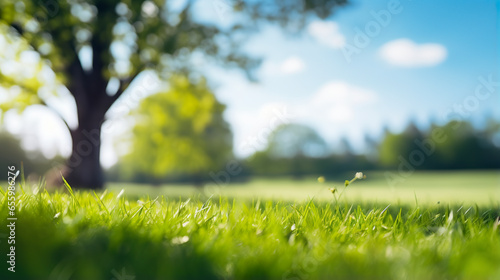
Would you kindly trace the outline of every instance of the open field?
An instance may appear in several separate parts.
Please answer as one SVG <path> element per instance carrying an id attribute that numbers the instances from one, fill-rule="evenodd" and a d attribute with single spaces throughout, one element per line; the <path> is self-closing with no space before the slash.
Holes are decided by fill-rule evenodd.
<path id="1" fill-rule="evenodd" d="M 415 206 L 416 200 L 420 204 L 430 205 L 435 204 L 463 204 L 498 205 L 500 201 L 500 171 L 449 171 L 443 172 L 435 171 L 433 172 L 416 172 L 401 182 L 393 186 L 389 185 L 383 172 L 368 172 L 366 180 L 357 181 L 346 190 L 343 196 L 350 202 L 367 202 L 384 204 L 404 204 L 409 203 Z M 323 184 L 318 183 L 315 177 L 298 180 L 288 179 L 258 179 L 243 183 L 232 183 L 220 186 L 214 183 L 209 184 L 202 189 L 184 185 L 174 185 L 154 187 L 147 185 L 113 183 L 107 184 L 110 190 L 118 192 L 123 188 L 130 196 L 139 196 L 146 193 L 152 196 L 162 195 L 170 197 L 183 197 L 221 195 L 228 197 L 251 199 L 259 198 L 266 199 L 275 199 L 291 201 L 304 201 L 310 198 L 324 202 L 333 201 L 332 194 L 327 190 L 334 185 L 340 191 L 343 187 L 343 180 L 328 180 Z M 353 174 L 349 174 L 345 179 L 351 179 Z"/>
<path id="2" fill-rule="evenodd" d="M 68 190 L 51 193 L 42 190 L 24 188 L 16 194 L 15 229 L 9 231 L 7 218 L 12 216 L 8 208 L 9 197 L 4 188 L 0 195 L 0 260 L 3 264 L 0 270 L 0 279 L 115 279 L 119 280 L 146 279 L 440 279 L 500 279 L 500 209 L 498 197 L 498 175 L 494 172 L 461 172 L 457 173 L 417 173 L 406 181 L 408 185 L 390 189 L 377 174 L 368 174 L 368 180 L 354 182 L 346 192 L 347 200 L 334 201 L 328 189 L 332 183 L 318 184 L 314 178 L 300 181 L 276 180 L 259 180 L 214 190 L 224 195 L 208 196 L 195 189 L 176 186 L 158 188 L 120 185 L 111 185 L 107 191 L 98 193 Z M 12 245 L 6 242 L 13 233 L 15 237 L 15 273 L 7 270 Z"/>

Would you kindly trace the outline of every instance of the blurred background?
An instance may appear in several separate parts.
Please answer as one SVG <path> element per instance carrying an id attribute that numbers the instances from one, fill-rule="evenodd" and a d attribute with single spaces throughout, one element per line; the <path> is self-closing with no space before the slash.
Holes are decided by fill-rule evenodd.
<path id="1" fill-rule="evenodd" d="M 470 173 L 473 179 L 488 176 L 491 187 L 498 187 L 498 169 L 500 165 L 500 110 L 498 62 L 498 3 L 494 1 L 328 1 L 273 1 L 188 0 L 179 1 L 3 1 L 0 5 L 0 106 L 2 118 L 0 132 L 0 166 L 23 164 L 25 177 L 36 182 L 43 176 L 49 184 L 58 184 L 60 175 L 67 177 L 70 184 L 87 188 L 100 188 L 116 181 L 156 186 L 161 185 L 219 186 L 265 178 L 290 178 L 298 180 L 320 176 L 335 180 L 357 171 L 375 174 L 380 185 L 393 187 L 416 172 L 426 170 L 491 170 L 486 173 Z M 6 180 L 6 172 L 0 172 L 0 180 Z"/>

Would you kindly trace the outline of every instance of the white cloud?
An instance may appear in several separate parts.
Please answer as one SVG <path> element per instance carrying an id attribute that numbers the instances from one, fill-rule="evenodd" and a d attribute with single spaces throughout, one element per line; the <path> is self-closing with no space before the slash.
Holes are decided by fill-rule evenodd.
<path id="1" fill-rule="evenodd" d="M 425 67 L 434 66 L 444 61 L 447 56 L 447 50 L 443 45 L 432 43 L 421 44 L 419 45 L 408 39 L 396 39 L 385 44 L 380 48 L 379 53 L 382 58 L 389 63 L 397 66 L 408 67 Z"/>
<path id="2" fill-rule="evenodd" d="M 268 143 L 267 141 L 270 134 L 280 125 L 290 123 L 294 121 L 295 115 L 289 104 L 278 102 L 269 102 L 267 103 L 263 103 L 258 107 L 250 108 L 245 111 L 239 111 L 230 119 L 233 124 L 233 129 L 235 132 L 235 152 L 241 156 L 247 156 L 252 154 L 257 151 L 264 149 Z"/>
<path id="3" fill-rule="evenodd" d="M 264 62 L 263 67 L 262 65 L 261 71 L 264 75 L 268 76 L 269 75 L 273 76 L 280 75 L 286 75 L 295 74 L 301 72 L 305 69 L 305 62 L 300 58 L 296 56 L 292 56 L 279 63 L 272 61 L 268 61 Z"/>
<path id="4" fill-rule="evenodd" d="M 313 99 L 313 103 L 321 104 L 325 103 L 333 102 L 337 102 L 355 104 L 372 102 L 376 99 L 376 95 L 373 91 L 349 84 L 345 82 L 341 81 L 333 81 L 324 85 L 318 90 Z"/>
<path id="5" fill-rule="evenodd" d="M 307 29 L 308 33 L 314 38 L 321 43 L 327 46 L 332 48 L 339 49 L 344 46 L 346 41 L 344 35 L 340 32 L 339 27 L 337 23 L 332 21 L 323 21 L 317 20 L 310 23 Z"/>
<path id="6" fill-rule="evenodd" d="M 301 58 L 294 56 L 288 58 L 281 64 L 280 69 L 282 73 L 288 74 L 292 74 L 300 72 L 305 69 L 305 64 Z"/>
<path id="7" fill-rule="evenodd" d="M 333 122 L 346 122 L 352 120 L 359 111 L 358 106 L 374 103 L 377 99 L 377 94 L 371 90 L 352 85 L 342 81 L 332 81 L 322 86 L 313 96 L 306 108 L 309 113 L 314 112 L 314 115 L 317 120 L 322 122 L 326 121 Z"/>

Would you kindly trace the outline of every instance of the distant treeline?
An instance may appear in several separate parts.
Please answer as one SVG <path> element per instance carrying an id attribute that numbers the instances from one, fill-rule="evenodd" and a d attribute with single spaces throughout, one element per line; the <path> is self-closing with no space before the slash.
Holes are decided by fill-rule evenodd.
<path id="1" fill-rule="evenodd" d="M 192 173 L 180 170 L 174 174 L 165 172 L 165 176 L 158 176 L 159 169 L 154 177 L 146 171 L 131 173 L 123 173 L 130 161 L 121 161 L 107 171 L 107 180 L 159 184 L 173 182 L 182 182 L 199 185 L 211 181 L 224 181 L 230 177 L 230 181 L 243 180 L 252 176 L 290 176 L 297 177 L 315 175 L 321 175 L 335 177 L 347 172 L 373 170 L 407 169 L 424 170 L 457 169 L 500 169 L 500 123 L 491 121 L 482 129 L 476 128 L 469 123 L 454 121 L 440 126 L 434 124 L 424 131 L 411 122 L 400 134 L 386 130 L 382 138 L 377 141 L 366 137 L 366 154 L 354 154 L 345 140 L 340 152 L 333 150 L 312 128 L 298 124 L 286 124 L 275 129 L 269 137 L 267 148 L 243 160 L 226 160 L 226 164 L 208 167 L 208 171 Z M 26 175 L 33 174 L 41 176 L 57 163 L 63 163 L 63 158 L 47 159 L 37 152 L 28 153 L 21 148 L 20 141 L 3 130 L 0 134 L 0 165 L 5 166 L 12 164 L 19 165 L 23 162 Z M 0 180 L 5 180 L 8 172 L 0 172 Z M 219 145 L 217 151 L 227 151 Z M 211 156 L 217 156 L 216 151 L 211 151 Z M 154 148 L 141 151 L 149 151 L 155 153 Z M 141 155 L 151 159 L 154 155 Z M 227 144 L 229 148 L 233 144 Z M 228 157 L 226 152 L 224 158 Z"/>
<path id="2" fill-rule="evenodd" d="M 202 176 L 198 174 L 192 176 L 188 173 L 175 176 L 165 176 L 162 180 L 154 179 L 146 174 L 138 174 L 132 178 L 128 177 L 126 180 L 145 183 L 161 183 L 176 182 L 197 183 L 211 181 L 244 180 L 252 176 L 292 176 L 298 178 L 303 176 L 320 175 L 336 177 L 348 172 L 369 170 L 412 169 L 418 170 L 461 169 L 491 169 L 500 168 L 500 146 L 494 140 L 500 138 L 500 124 L 491 120 L 484 129 L 476 129 L 470 123 L 453 121 L 444 125 L 431 125 L 429 129 L 424 130 L 420 129 L 413 123 L 408 124 L 402 132 L 396 133 L 386 130 L 382 138 L 377 141 L 366 137 L 366 154 L 355 154 L 349 147 L 347 141 L 343 141 L 341 151 L 332 150 L 330 146 L 312 128 L 298 124 L 288 124 L 277 127 L 269 137 L 267 148 L 254 154 L 246 159 L 238 160 L 231 164 L 233 169 L 237 171 L 232 173 L 225 167 L 214 168 Z M 120 175 L 120 163 L 108 171 L 108 179 L 114 181 L 125 180 Z"/>
<path id="3" fill-rule="evenodd" d="M 268 149 L 256 153 L 245 161 L 250 173 L 254 175 L 279 176 L 285 175 L 300 176 L 316 174 L 329 175 L 336 175 L 343 172 L 355 170 L 393 169 L 400 168 L 422 170 L 447 169 L 491 169 L 500 168 L 500 145 L 493 140 L 500 138 L 500 125 L 492 121 L 483 129 L 475 129 L 470 123 L 453 121 L 442 126 L 433 125 L 427 130 L 420 130 L 415 124 L 411 123 L 401 133 L 386 132 L 380 141 L 367 140 L 368 152 L 364 155 L 356 155 L 348 150 L 341 154 L 330 153 L 323 156 L 313 156 L 308 150 L 315 146 L 317 151 L 327 149 L 321 146 L 323 142 L 312 129 L 297 125 L 288 125 L 280 127 L 271 135 Z M 290 146 L 277 141 L 285 135 L 294 135 L 293 130 L 309 130 L 308 136 Z"/>

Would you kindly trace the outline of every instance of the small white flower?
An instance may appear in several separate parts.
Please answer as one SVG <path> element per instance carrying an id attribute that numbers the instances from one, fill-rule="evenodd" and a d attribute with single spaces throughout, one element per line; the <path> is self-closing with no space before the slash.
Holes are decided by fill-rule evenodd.
<path id="1" fill-rule="evenodd" d="M 364 176 L 362 172 L 358 172 L 355 174 L 355 178 L 358 179 L 363 179 L 364 177 Z"/>

